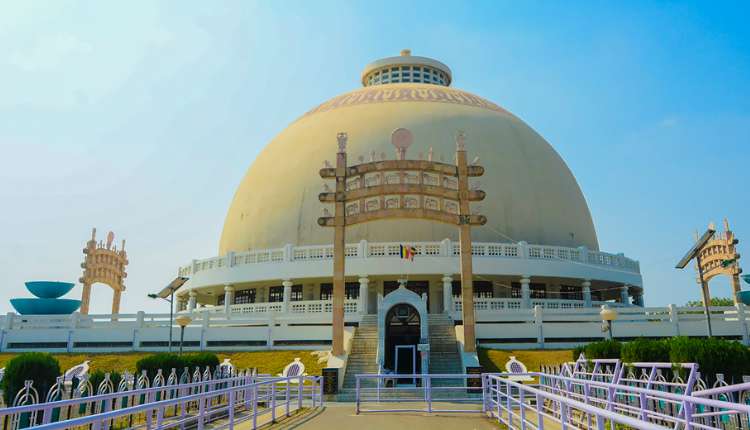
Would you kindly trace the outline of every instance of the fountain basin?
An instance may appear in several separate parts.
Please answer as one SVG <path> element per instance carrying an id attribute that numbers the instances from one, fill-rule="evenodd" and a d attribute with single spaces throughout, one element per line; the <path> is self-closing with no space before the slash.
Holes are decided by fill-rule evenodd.
<path id="1" fill-rule="evenodd" d="M 747 291 L 741 291 L 737 293 L 739 299 L 742 303 L 746 305 L 750 305 L 750 290 L 745 290 Z"/>
<path id="2" fill-rule="evenodd" d="M 30 281 L 25 283 L 26 287 L 35 297 L 50 299 L 56 299 L 66 294 L 74 287 L 74 283 L 54 281 Z"/>
<path id="3" fill-rule="evenodd" d="M 75 299 L 43 298 L 16 298 L 10 300 L 12 306 L 22 315 L 50 315 L 71 314 L 77 310 L 81 304 L 81 300 Z"/>

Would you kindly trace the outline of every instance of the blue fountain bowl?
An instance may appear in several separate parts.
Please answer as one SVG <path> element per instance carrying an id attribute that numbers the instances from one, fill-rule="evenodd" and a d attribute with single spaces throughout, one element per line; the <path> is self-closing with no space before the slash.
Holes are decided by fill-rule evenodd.
<path id="1" fill-rule="evenodd" d="M 747 291 L 741 291 L 737 293 L 739 299 L 742 303 L 746 305 L 750 305 L 750 290 L 745 290 Z"/>
<path id="2" fill-rule="evenodd" d="M 75 299 L 32 298 L 16 298 L 10 300 L 12 306 L 22 315 L 50 315 L 71 314 L 77 310 L 81 304 L 81 300 Z"/>
<path id="3" fill-rule="evenodd" d="M 30 281 L 25 283 L 26 287 L 35 297 L 53 299 L 58 298 L 66 294 L 74 287 L 73 283 L 53 281 Z"/>

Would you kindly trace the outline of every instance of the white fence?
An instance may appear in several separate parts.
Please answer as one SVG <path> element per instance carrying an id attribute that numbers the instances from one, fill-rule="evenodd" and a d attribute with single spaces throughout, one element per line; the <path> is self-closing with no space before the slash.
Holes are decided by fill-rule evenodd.
<path id="1" fill-rule="evenodd" d="M 585 247 L 577 248 L 528 244 L 524 242 L 516 243 L 472 243 L 472 256 L 477 257 L 485 257 L 509 259 L 549 260 L 568 261 L 606 267 L 627 272 L 640 273 L 639 263 L 622 255 L 590 250 Z M 333 260 L 333 245 L 308 246 L 299 246 L 287 245 L 281 248 L 237 252 L 230 252 L 224 256 L 195 260 L 191 264 L 179 268 L 178 272 L 180 276 L 190 276 L 202 271 L 237 266 L 277 262 Z M 399 256 L 401 243 L 372 243 L 362 241 L 358 243 L 346 245 L 346 256 L 352 258 L 374 258 Z M 446 239 L 439 242 L 418 242 L 409 244 L 415 247 L 417 256 L 458 256 L 460 252 L 460 244 Z"/>
<path id="2" fill-rule="evenodd" d="M 57 352 L 112 351 L 154 351 L 167 349 L 170 330 L 169 314 L 139 314 L 105 315 L 21 316 L 10 313 L 0 319 L 0 351 L 44 350 Z M 203 310 L 190 314 L 193 320 L 185 329 L 183 347 L 188 350 L 247 350 L 272 348 L 325 349 L 331 342 L 331 323 L 330 302 L 290 302 L 287 312 L 267 308 L 263 311 L 255 304 L 252 312 L 223 312 L 223 307 Z M 521 309 L 517 299 L 476 299 L 476 335 L 480 344 L 490 347 L 513 348 L 568 348 L 586 342 L 606 338 L 609 333 L 603 332 L 599 307 L 584 308 L 576 301 L 552 300 L 532 300 L 533 308 Z M 635 306 L 617 308 L 618 318 L 611 324 L 614 337 L 625 341 L 639 337 L 706 336 L 707 326 L 703 308 L 670 306 L 642 308 Z M 713 335 L 748 342 L 748 312 L 744 305 L 726 307 L 711 307 Z M 358 323 L 363 315 L 357 311 L 357 300 L 349 300 L 344 320 L 351 325 Z M 461 319 L 460 302 L 454 302 L 454 310 L 448 314 L 459 324 Z M 178 347 L 180 328 L 173 323 L 171 329 L 174 349 Z"/>
<path id="3" fill-rule="evenodd" d="M 569 348 L 585 342 L 600 340 L 609 336 L 603 329 L 599 308 L 551 308 L 537 305 L 532 309 L 516 309 L 494 310 L 489 307 L 485 308 L 481 301 L 476 313 L 476 335 L 480 344 L 490 347 L 515 348 Z M 707 337 L 707 324 L 703 308 L 670 306 L 664 307 L 617 307 L 618 317 L 612 324 L 612 335 L 619 340 L 631 340 L 637 338 L 660 338 L 678 336 Z M 748 344 L 748 327 L 750 323 L 746 306 L 740 305 L 724 307 L 711 307 L 711 320 L 714 336 L 740 340 Z M 452 318 L 461 319 L 460 312 L 453 311 Z M 485 299 L 492 303 L 500 299 Z"/>

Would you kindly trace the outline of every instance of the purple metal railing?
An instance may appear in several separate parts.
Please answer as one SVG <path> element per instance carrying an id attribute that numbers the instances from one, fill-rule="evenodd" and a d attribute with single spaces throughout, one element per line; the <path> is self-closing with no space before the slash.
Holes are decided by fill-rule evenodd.
<path id="1" fill-rule="evenodd" d="M 750 385 L 742 384 L 688 394 L 681 394 L 629 385 L 611 383 L 538 373 L 529 374 L 539 376 L 542 383 L 538 389 L 616 413 L 620 415 L 633 417 L 645 422 L 656 423 L 674 428 L 697 429 L 726 429 L 739 428 L 741 421 L 747 427 L 750 405 L 731 401 L 731 397 L 719 398 L 709 398 L 705 396 L 734 392 L 744 392 Z M 705 394 L 699 397 L 698 393 Z"/>
<path id="2" fill-rule="evenodd" d="M 219 419 L 226 420 L 226 427 L 232 429 L 237 423 L 250 421 L 254 430 L 259 424 L 258 419 L 268 414 L 272 422 L 280 414 L 287 415 L 306 404 L 315 407 L 323 405 L 322 376 L 266 377 L 243 376 L 239 377 L 163 387 L 149 388 L 53 402 L 0 409 L 0 417 L 6 428 L 11 429 L 36 424 L 35 428 L 50 429 L 63 429 L 90 425 L 92 430 L 107 429 L 111 427 L 128 428 L 143 426 L 150 429 L 195 427 L 200 430 L 205 423 Z M 73 408 L 90 408 L 92 404 L 101 406 L 101 412 L 67 419 L 62 413 Z"/>
<path id="3" fill-rule="evenodd" d="M 496 374 L 486 374 L 483 379 L 484 405 L 483 410 L 492 418 L 512 429 L 544 430 L 546 424 L 564 429 L 568 427 L 589 429 L 596 428 L 603 430 L 605 426 L 614 429 L 616 423 L 637 429 L 652 430 L 668 429 L 662 426 L 608 410 L 591 404 L 513 381 Z M 578 420 L 582 416 L 589 417 L 586 421 Z M 529 372 L 528 376 L 540 376 Z"/>
<path id="4" fill-rule="evenodd" d="M 397 375 L 389 374 L 357 374 L 356 380 L 355 414 L 373 412 L 481 412 L 482 396 L 482 374 L 401 374 Z M 363 408 L 363 404 L 367 403 L 380 404 L 384 403 L 393 404 L 404 404 L 406 407 L 372 408 Z M 476 404 L 476 408 L 444 408 L 445 403 L 452 405 L 457 404 Z M 417 384 L 407 385 L 399 385 L 398 380 L 416 380 Z M 416 408 L 415 403 L 424 403 L 423 407 Z"/>

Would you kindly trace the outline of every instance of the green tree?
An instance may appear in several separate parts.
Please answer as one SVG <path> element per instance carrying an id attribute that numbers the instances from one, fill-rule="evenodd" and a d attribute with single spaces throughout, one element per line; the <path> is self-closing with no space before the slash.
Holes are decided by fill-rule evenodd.
<path id="1" fill-rule="evenodd" d="M 711 306 L 734 306 L 734 301 L 732 298 L 720 297 L 711 297 Z M 687 302 L 686 306 L 695 307 L 702 307 L 703 305 L 702 300 L 695 300 Z"/>

